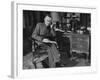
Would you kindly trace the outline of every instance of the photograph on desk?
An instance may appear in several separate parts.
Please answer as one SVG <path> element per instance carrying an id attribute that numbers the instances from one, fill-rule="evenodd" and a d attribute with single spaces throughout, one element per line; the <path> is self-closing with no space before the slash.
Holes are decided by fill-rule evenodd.
<path id="1" fill-rule="evenodd" d="M 28 10 L 23 10 L 23 69 L 35 69 L 50 68 L 73 67 L 87 66 L 91 66 L 91 13 L 65 12 L 48 11 Z"/>

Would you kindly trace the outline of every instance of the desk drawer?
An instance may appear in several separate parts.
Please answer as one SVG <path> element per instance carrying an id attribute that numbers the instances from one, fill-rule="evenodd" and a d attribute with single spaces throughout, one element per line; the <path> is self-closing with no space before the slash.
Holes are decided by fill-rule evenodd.
<path id="1" fill-rule="evenodd" d="M 71 40 L 72 38 L 72 42 L 84 41 L 88 41 L 89 37 L 88 36 L 78 35 L 72 35 L 72 36 Z"/>
<path id="2" fill-rule="evenodd" d="M 72 43 L 72 50 L 82 51 L 83 52 L 88 52 L 88 46 L 87 42 L 81 43 L 77 42 L 79 43 Z"/>

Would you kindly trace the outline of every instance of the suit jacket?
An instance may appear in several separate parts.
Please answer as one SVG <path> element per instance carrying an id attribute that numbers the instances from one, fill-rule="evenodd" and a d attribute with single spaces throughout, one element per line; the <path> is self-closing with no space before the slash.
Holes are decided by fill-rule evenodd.
<path id="1" fill-rule="evenodd" d="M 52 39 L 53 37 L 53 40 L 56 35 L 54 29 L 50 27 L 45 27 L 47 26 L 43 23 L 38 23 L 36 26 L 36 27 L 33 33 L 32 34 L 32 38 L 36 39 L 39 46 L 39 44 L 41 44 L 43 39 L 46 38 Z"/>

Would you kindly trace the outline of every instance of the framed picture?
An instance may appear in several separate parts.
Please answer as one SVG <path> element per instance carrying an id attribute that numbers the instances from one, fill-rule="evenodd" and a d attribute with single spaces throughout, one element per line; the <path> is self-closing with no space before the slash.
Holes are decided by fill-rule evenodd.
<path id="1" fill-rule="evenodd" d="M 96 8 L 78 7 L 71 6 L 47 5 L 24 3 L 12 2 L 12 51 L 12 69 L 11 73 L 12 77 L 16 78 L 21 77 L 33 77 L 48 76 L 61 75 L 81 73 L 86 73 L 95 72 L 96 70 L 96 54 L 94 49 L 93 36 L 96 25 Z"/>

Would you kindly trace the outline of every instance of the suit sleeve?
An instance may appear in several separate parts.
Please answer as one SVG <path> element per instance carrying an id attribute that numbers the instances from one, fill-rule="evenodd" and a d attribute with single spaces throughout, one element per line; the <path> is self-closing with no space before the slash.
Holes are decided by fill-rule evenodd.
<path id="1" fill-rule="evenodd" d="M 42 38 L 44 37 L 40 36 L 40 26 L 39 22 L 36 26 L 36 27 L 33 33 L 32 34 L 32 38 L 37 39 L 35 40 L 41 41 L 44 39 Z"/>

